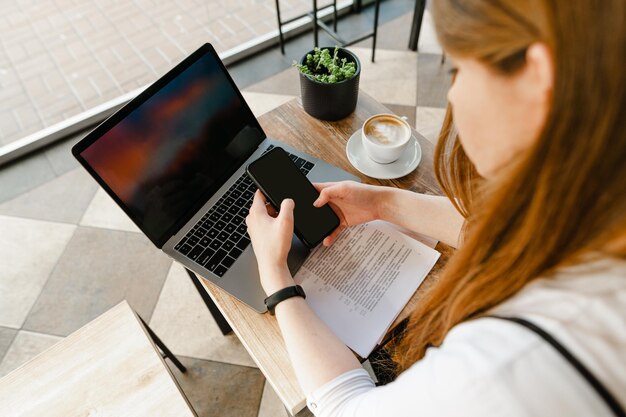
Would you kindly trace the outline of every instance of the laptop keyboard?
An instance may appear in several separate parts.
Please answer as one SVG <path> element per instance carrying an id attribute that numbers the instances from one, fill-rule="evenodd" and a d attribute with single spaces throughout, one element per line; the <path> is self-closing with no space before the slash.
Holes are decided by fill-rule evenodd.
<path id="1" fill-rule="evenodd" d="M 243 173 L 237 180 L 185 236 L 175 246 L 175 250 L 219 276 L 224 275 L 250 243 L 245 220 L 257 188 L 247 174 Z M 314 164 L 288 152 L 289 156 L 305 175 L 313 168 Z M 271 145 L 262 153 L 265 154 L 275 146 Z"/>

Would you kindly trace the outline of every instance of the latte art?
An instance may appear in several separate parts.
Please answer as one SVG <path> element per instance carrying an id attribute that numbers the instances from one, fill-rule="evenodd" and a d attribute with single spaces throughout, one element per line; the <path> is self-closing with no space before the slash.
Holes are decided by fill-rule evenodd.
<path id="1" fill-rule="evenodd" d="M 381 145 L 393 146 L 405 142 L 408 132 L 406 126 L 401 122 L 396 119 L 388 117 L 380 117 L 372 120 L 366 125 L 364 131 L 369 140 L 370 140 Z"/>
<path id="2" fill-rule="evenodd" d="M 411 129 L 408 123 L 404 119 L 392 114 L 379 114 L 371 117 L 365 122 L 361 129 L 362 144 L 367 154 L 371 160 L 377 163 L 384 164 L 392 163 L 401 157 L 411 138 Z"/>

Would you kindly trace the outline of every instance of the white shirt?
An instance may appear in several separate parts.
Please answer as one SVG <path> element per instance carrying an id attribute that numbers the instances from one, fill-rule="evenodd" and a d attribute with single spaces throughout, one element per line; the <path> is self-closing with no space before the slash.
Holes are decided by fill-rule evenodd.
<path id="1" fill-rule="evenodd" d="M 347 372 L 314 391 L 307 398 L 308 407 L 317 417 L 422 416 L 486 417 L 491 416 L 612 416 L 611 411 L 583 377 L 550 345 L 530 330 L 515 323 L 492 318 L 483 318 L 455 326 L 448 334 L 440 347 L 428 349 L 425 357 L 404 372 L 393 382 L 377 388 L 364 369 Z M 559 341 L 604 384 L 626 409 L 626 261 L 603 261 L 564 270 L 554 278 L 535 280 L 510 299 L 493 309 L 491 314 L 524 318 L 540 326 Z"/>

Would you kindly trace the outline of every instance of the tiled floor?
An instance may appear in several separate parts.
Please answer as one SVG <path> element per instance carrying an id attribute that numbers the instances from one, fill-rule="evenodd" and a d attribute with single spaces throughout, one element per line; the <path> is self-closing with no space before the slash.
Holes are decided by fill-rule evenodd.
<path id="1" fill-rule="evenodd" d="M 234 335 L 223 337 L 184 270 L 153 247 L 124 214 L 72 159 L 69 149 L 82 135 L 73 138 L 0 169 L 0 377 L 124 299 L 128 301 L 191 371 L 184 375 L 172 370 L 200 416 L 287 416 L 281 403 Z M 407 13 L 381 26 L 376 64 L 369 61 L 371 39 L 351 48 L 361 57 L 363 68 L 361 88 L 398 114 L 407 116 L 420 132 L 434 142 L 443 117 L 446 91 L 449 81 L 446 64 L 442 65 L 440 50 L 432 33 L 431 16 L 427 13 L 420 41 L 420 54 L 406 50 L 412 13 Z M 273 49 L 229 69 L 257 116 L 299 95 L 298 77 L 295 69 L 289 67 L 289 62 L 310 48 L 310 34 L 288 44 L 285 58 Z"/>

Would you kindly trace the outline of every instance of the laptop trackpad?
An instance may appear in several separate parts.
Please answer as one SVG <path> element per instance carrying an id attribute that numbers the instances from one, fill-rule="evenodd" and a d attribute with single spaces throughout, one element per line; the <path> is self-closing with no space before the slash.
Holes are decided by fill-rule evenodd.
<path id="1" fill-rule="evenodd" d="M 304 262 L 310 251 L 294 234 L 292 238 L 292 242 L 290 251 L 287 259 L 288 267 L 293 277 L 299 269 Z"/>

